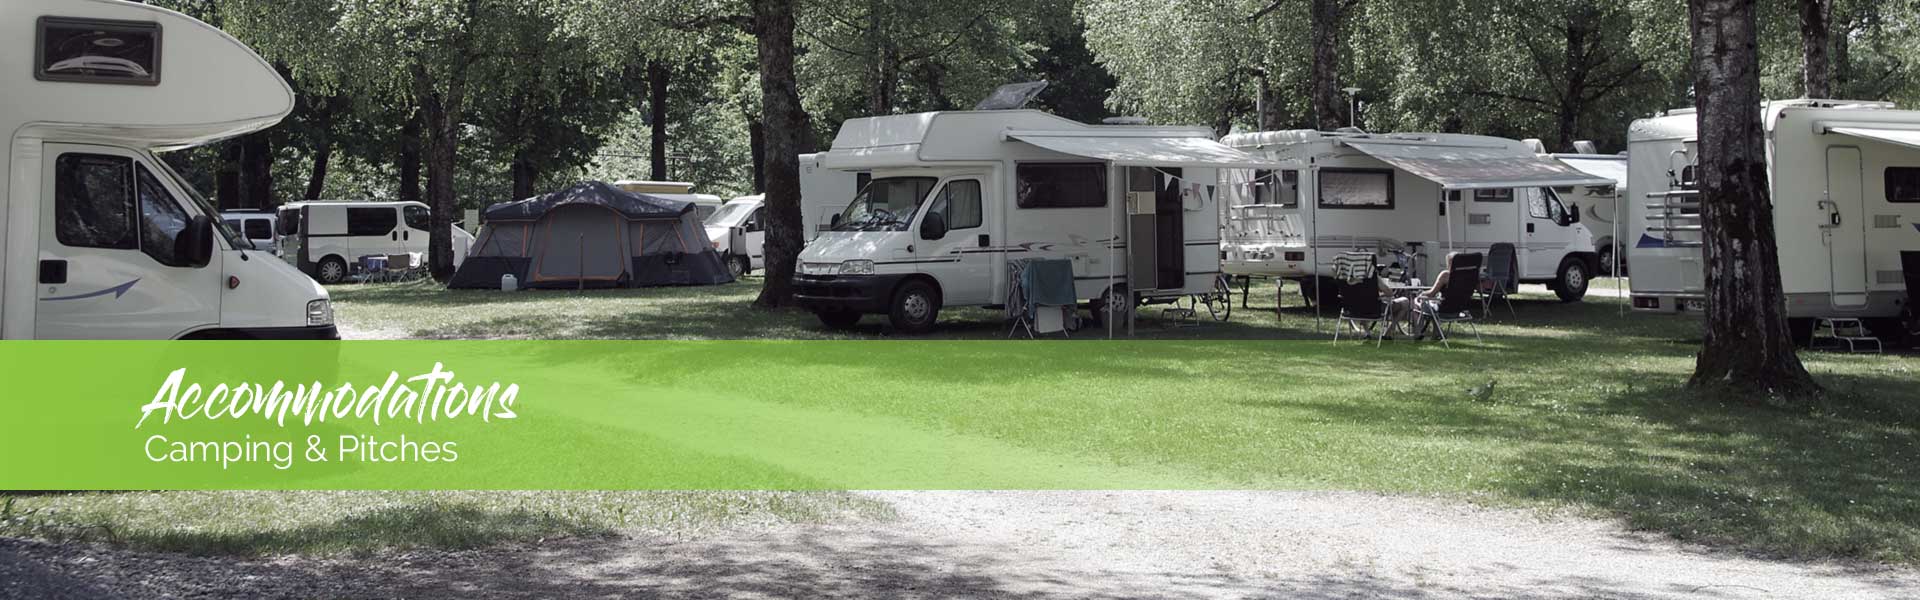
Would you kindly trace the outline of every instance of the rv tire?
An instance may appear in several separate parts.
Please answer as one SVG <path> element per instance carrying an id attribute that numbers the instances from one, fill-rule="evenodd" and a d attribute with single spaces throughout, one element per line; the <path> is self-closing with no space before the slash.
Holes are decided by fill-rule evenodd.
<path id="1" fill-rule="evenodd" d="M 1089 304 L 1090 322 L 1094 327 L 1103 327 L 1110 321 L 1117 324 L 1124 323 L 1126 314 L 1125 310 L 1115 307 L 1126 302 L 1129 295 L 1125 284 L 1117 284 L 1106 290 L 1100 298 L 1096 299 Z"/>
<path id="2" fill-rule="evenodd" d="M 337 256 L 326 256 L 315 267 L 314 276 L 315 280 L 324 285 L 329 285 L 341 283 L 346 279 L 348 269 L 344 260 Z"/>
<path id="3" fill-rule="evenodd" d="M 845 310 L 822 309 L 815 311 L 815 315 L 823 324 L 832 329 L 845 330 L 853 328 L 863 316 L 860 312 Z"/>
<path id="4" fill-rule="evenodd" d="M 911 334 L 921 334 L 930 331 L 936 323 L 941 301 L 939 292 L 933 285 L 921 280 L 909 280 L 901 285 L 894 295 L 889 312 L 890 322 L 896 330 Z"/>
<path id="5" fill-rule="evenodd" d="M 1588 270 L 1585 262 L 1575 257 L 1570 257 L 1562 262 L 1554 282 L 1551 286 L 1561 301 L 1568 303 L 1580 301 L 1586 294 L 1589 284 L 1591 274 Z"/>
<path id="6" fill-rule="evenodd" d="M 737 279 L 746 276 L 750 271 L 750 260 L 747 256 L 739 255 L 733 255 L 726 258 L 727 265 L 730 275 Z"/>

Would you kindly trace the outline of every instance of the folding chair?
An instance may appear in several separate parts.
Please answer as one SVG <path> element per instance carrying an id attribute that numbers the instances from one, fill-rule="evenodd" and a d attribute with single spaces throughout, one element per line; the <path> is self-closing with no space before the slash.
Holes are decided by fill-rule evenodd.
<path id="1" fill-rule="evenodd" d="M 1486 258 L 1485 277 L 1479 286 L 1482 316 L 1490 316 L 1490 305 L 1496 299 L 1505 303 L 1509 309 L 1510 316 L 1518 316 L 1510 301 L 1510 295 L 1518 292 L 1517 253 L 1512 243 L 1493 243 Z"/>
<path id="2" fill-rule="evenodd" d="M 1340 311 L 1334 329 L 1334 341 L 1339 341 L 1342 328 L 1350 326 L 1363 331 L 1363 338 L 1370 337 L 1375 339 L 1377 348 L 1391 328 L 1390 324 L 1382 326 L 1382 321 L 1388 321 L 1388 301 L 1381 298 L 1380 285 L 1376 274 L 1377 264 L 1375 254 L 1363 252 L 1348 252 L 1335 259 L 1335 269 L 1341 283 L 1338 291 Z"/>
<path id="3" fill-rule="evenodd" d="M 1455 323 L 1466 322 L 1475 335 L 1476 342 L 1480 340 L 1477 325 L 1470 309 L 1475 300 L 1475 295 L 1480 286 L 1480 274 L 1483 258 L 1480 253 L 1464 253 L 1455 256 L 1446 287 L 1441 290 L 1441 300 L 1436 304 L 1420 303 L 1415 307 L 1422 321 L 1420 332 L 1430 323 L 1443 345 L 1450 348 L 1448 334 Z"/>
<path id="4" fill-rule="evenodd" d="M 359 265 L 362 276 L 362 281 L 366 283 L 387 281 L 387 268 L 389 257 L 385 255 L 366 255 L 359 258 Z"/>

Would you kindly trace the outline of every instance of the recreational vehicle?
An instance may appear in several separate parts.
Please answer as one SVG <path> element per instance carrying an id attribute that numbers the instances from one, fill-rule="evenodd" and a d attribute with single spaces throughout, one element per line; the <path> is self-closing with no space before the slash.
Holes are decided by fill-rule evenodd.
<path id="1" fill-rule="evenodd" d="M 1555 159 L 1588 174 L 1607 179 L 1613 183 L 1606 185 L 1571 186 L 1558 187 L 1554 190 L 1567 205 L 1568 210 L 1579 213 L 1581 222 L 1593 236 L 1598 274 L 1604 276 L 1625 275 L 1628 262 L 1622 241 L 1626 236 L 1627 228 L 1620 217 L 1624 212 L 1625 195 L 1628 181 L 1628 159 L 1625 154 L 1607 155 L 1589 153 L 1573 154 L 1551 154 Z"/>
<path id="2" fill-rule="evenodd" d="M 1553 188 L 1613 185 L 1613 180 L 1581 172 L 1516 140 L 1475 135 L 1422 133 L 1382 134 L 1299 130 L 1230 135 L 1222 141 L 1228 146 L 1251 153 L 1277 166 L 1255 170 L 1229 170 L 1224 177 L 1223 269 L 1229 274 L 1273 276 L 1300 280 L 1310 302 L 1330 302 L 1334 258 L 1343 252 L 1359 250 L 1388 255 L 1427 282 L 1437 275 L 1449 251 L 1488 252 L 1495 244 L 1512 244 L 1520 282 L 1548 284 L 1564 302 L 1582 299 L 1598 264 L 1592 236 Z"/>
<path id="3" fill-rule="evenodd" d="M 242 210 L 223 211 L 220 215 L 226 226 L 251 244 L 252 248 L 277 255 L 277 239 L 275 223 L 278 213 L 261 210 Z"/>
<path id="4" fill-rule="evenodd" d="M 0 164 L 6 168 L 5 209 L 0 214 L 0 336 L 9 339 L 337 338 L 327 291 L 270 255 L 253 249 L 223 222 L 217 210 L 153 153 L 204 144 L 273 126 L 291 111 L 294 95 L 275 70 L 247 47 L 209 25 L 170 10 L 112 0 L 11 0 L 0 4 L 0 78 L 0 130 L 10 137 L 0 147 Z"/>
<path id="5" fill-rule="evenodd" d="M 383 202 L 363 201 L 313 201 L 284 204 L 279 210 L 279 232 L 285 259 L 323 284 L 337 284 L 357 273 L 361 267 L 359 257 L 371 255 L 385 256 L 429 252 L 431 212 L 425 203 L 410 201 Z"/>
<path id="6" fill-rule="evenodd" d="M 839 215 L 859 191 L 865 188 L 871 180 L 871 173 L 867 171 L 846 171 L 824 168 L 820 164 L 821 153 L 799 155 L 803 232 L 803 239 L 809 241 L 819 234 L 830 229 L 833 217 Z"/>
<path id="7" fill-rule="evenodd" d="M 1881 338 L 1904 338 L 1899 319 L 1907 302 L 1900 252 L 1920 251 L 1920 111 L 1899 110 L 1889 103 L 1802 99 L 1770 102 L 1762 106 L 1775 230 L 1787 314 L 1797 337 L 1805 342 L 1820 319 L 1858 319 Z M 1701 218 L 1696 184 L 1697 124 L 1694 109 L 1679 109 L 1633 123 L 1628 131 L 1630 156 L 1629 221 L 1633 226 L 1631 295 L 1634 309 L 1659 312 L 1706 310 Z"/>
<path id="8" fill-rule="evenodd" d="M 764 266 L 765 217 L 763 207 L 763 195 L 736 197 L 707 218 L 703 223 L 709 240 L 725 261 L 730 273 L 737 278 Z"/>
<path id="9" fill-rule="evenodd" d="M 1088 125 L 1033 110 L 939 112 L 855 119 L 844 122 L 830 150 L 819 156 L 820 167 L 848 172 L 870 171 L 872 179 L 803 251 L 795 279 L 796 297 L 830 327 L 849 327 L 865 314 L 886 314 L 897 329 L 914 333 L 932 328 L 942 307 L 1003 305 L 1009 300 L 1008 260 L 1030 258 L 1070 259 L 1076 299 L 1093 301 L 1096 320 L 1131 314 L 1136 301 L 1211 292 L 1219 272 L 1217 174 L 1219 168 L 1260 168 L 1266 162 L 1216 143 L 1208 128 Z"/>

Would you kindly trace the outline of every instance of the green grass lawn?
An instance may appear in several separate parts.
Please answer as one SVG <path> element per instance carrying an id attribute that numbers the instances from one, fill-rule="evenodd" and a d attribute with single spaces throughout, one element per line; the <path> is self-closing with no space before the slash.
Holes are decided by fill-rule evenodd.
<path id="1" fill-rule="evenodd" d="M 1622 518 L 1633 527 L 1766 555 L 1802 558 L 1841 557 L 1920 565 L 1920 361 L 1911 356 L 1802 355 L 1831 394 L 1810 406 L 1764 407 L 1697 400 L 1683 388 L 1699 339 L 1696 319 L 1626 313 L 1606 288 L 1598 287 L 1585 303 L 1561 304 L 1540 293 L 1516 299 L 1516 316 L 1501 306 L 1480 329 L 1486 340 L 1443 347 L 1431 342 L 1331 343 L 1329 329 L 1291 295 L 1277 318 L 1270 286 L 1229 322 L 1171 329 L 1148 312 L 1139 325 L 1140 342 L 1104 345 L 1046 342 L 958 347 L 955 353 L 892 352 L 886 343 L 823 346 L 744 365 L 720 346 L 676 348 L 685 368 L 636 370 L 627 377 L 638 388 L 694 388 L 815 415 L 867 417 L 976 441 L 1132 469 L 1186 473 L 1209 486 L 1279 489 L 1338 489 L 1438 495 L 1489 503 L 1573 509 Z M 335 287 L 339 318 L 349 327 L 423 337 L 656 338 L 685 339 L 891 337 L 878 318 L 851 334 L 826 331 L 804 312 L 759 312 L 746 306 L 756 288 L 750 283 L 723 287 L 587 292 L 444 292 L 422 285 Z M 38 523 L 83 539 L 109 539 L 90 524 L 113 525 L 119 538 L 173 547 L 164 535 L 131 536 L 128 529 L 166 530 L 169 512 L 183 511 L 191 522 L 232 529 L 241 538 L 273 527 L 152 501 L 152 519 L 114 508 L 116 493 L 21 497 L 16 508 L 65 515 Z M 1007 332 L 997 312 L 967 309 L 951 313 L 935 338 L 996 340 Z M 434 494 L 395 494 L 402 506 L 437 506 Z M 296 542 L 236 545 L 278 550 L 334 547 Z M 524 530 L 576 531 L 568 523 L 537 524 Z M 377 536 L 345 547 L 388 544 Z M 779 385 L 766 384 L 772 367 L 782 375 Z M 957 359 L 994 369 L 956 368 Z M 884 353 L 885 361 L 858 360 L 868 353 Z"/>

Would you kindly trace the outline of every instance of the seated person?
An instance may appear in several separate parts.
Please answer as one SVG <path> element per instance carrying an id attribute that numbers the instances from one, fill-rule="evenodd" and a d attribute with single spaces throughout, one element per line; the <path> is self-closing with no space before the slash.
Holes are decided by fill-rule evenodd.
<path id="1" fill-rule="evenodd" d="M 1457 252 L 1451 252 L 1446 256 L 1444 267 L 1437 277 L 1433 285 L 1428 290 L 1421 292 L 1415 300 L 1421 320 L 1415 324 L 1415 329 L 1418 333 L 1415 339 L 1423 339 L 1426 334 L 1427 321 L 1424 316 L 1437 312 L 1442 295 L 1449 282 L 1455 259 L 1461 253 Z"/>

